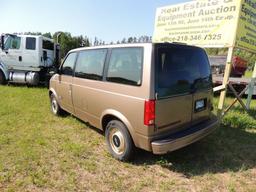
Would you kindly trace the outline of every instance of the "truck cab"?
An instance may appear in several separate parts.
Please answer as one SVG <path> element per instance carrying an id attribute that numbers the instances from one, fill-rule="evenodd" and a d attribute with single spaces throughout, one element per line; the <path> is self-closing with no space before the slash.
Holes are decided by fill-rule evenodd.
<path id="1" fill-rule="evenodd" d="M 53 40 L 42 36 L 24 35 L 17 35 L 7 34 L 1 36 L 1 47 L 0 52 L 1 66 L 6 66 L 1 68 L 0 69 L 2 76 L 4 75 L 5 80 L 11 83 L 21 83 L 33 85 L 38 85 L 39 83 L 47 81 L 47 74 L 49 71 L 49 69 L 55 66 L 56 62 L 59 58 L 59 46 L 54 43 Z"/>

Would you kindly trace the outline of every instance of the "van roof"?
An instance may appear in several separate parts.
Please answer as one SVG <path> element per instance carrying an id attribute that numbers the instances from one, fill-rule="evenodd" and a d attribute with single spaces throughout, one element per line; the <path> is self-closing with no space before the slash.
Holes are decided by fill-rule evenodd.
<path id="1" fill-rule="evenodd" d="M 75 52 L 85 50 L 96 49 L 111 48 L 134 47 L 149 47 L 155 44 L 168 44 L 168 43 L 168 42 L 164 43 L 132 43 L 120 44 L 104 45 L 97 46 L 85 47 L 78 48 L 70 50 L 69 53 L 71 52 Z M 188 45 L 183 43 L 173 42 L 171 43 L 169 43 L 170 44 L 174 45 L 187 46 L 191 47 L 195 47 L 197 46 Z"/>
<path id="2" fill-rule="evenodd" d="M 78 48 L 71 50 L 70 51 L 70 52 L 74 52 L 83 50 L 94 49 L 110 48 L 131 47 L 136 47 L 140 46 L 138 47 L 150 46 L 153 44 L 151 43 L 129 43 L 125 44 L 120 44 L 104 45 L 97 46 L 85 47 Z"/>

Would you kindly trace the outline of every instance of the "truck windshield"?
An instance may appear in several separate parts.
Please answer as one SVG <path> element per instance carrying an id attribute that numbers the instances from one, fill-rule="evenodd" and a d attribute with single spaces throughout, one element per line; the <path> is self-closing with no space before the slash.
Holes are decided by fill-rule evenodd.
<path id="1" fill-rule="evenodd" d="M 6 36 L 5 39 L 4 43 L 5 42 L 4 46 L 5 44 L 5 49 L 20 49 L 21 39 L 20 37 L 14 36 Z"/>
<path id="2" fill-rule="evenodd" d="M 156 49 L 156 91 L 159 98 L 170 97 L 179 95 L 184 94 L 189 94 L 201 90 L 208 89 L 212 88 L 212 83 L 210 67 L 207 55 L 203 49 L 199 48 L 181 45 L 171 44 L 156 44 L 155 51 Z"/>

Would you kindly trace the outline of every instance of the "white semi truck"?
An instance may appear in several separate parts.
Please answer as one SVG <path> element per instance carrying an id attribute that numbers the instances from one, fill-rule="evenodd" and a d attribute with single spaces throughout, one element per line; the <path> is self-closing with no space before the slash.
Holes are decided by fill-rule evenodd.
<path id="1" fill-rule="evenodd" d="M 21 35 L 6 34 L 1 36 L 0 62 L 0 84 L 10 83 L 14 83 L 32 85 L 47 84 L 51 76 L 50 71 L 54 71 L 58 67 L 60 51 L 59 45 L 54 43 L 52 39 L 47 38 L 43 36 Z"/>

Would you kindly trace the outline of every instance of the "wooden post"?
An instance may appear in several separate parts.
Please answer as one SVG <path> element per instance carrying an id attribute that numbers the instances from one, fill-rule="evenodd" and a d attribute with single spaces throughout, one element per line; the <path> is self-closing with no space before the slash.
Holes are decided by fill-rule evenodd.
<path id="1" fill-rule="evenodd" d="M 234 49 L 234 47 L 229 47 L 227 59 L 226 65 L 225 67 L 225 71 L 222 85 L 226 88 L 222 91 L 221 91 L 218 107 L 218 117 L 220 120 L 223 114 L 224 103 L 225 101 L 227 86 L 229 79 L 232 67 L 232 60 Z"/>
<path id="2" fill-rule="evenodd" d="M 238 98 L 241 98 L 245 93 L 248 89 L 249 86 L 246 86 L 242 92 L 238 95 L 239 96 L 235 98 L 229 107 L 228 107 L 224 110 L 224 114 L 226 114 L 233 106 L 238 100 Z M 229 84 L 227 85 L 232 86 L 233 89 L 233 86 Z M 245 106 L 245 110 L 248 112 L 246 108 Z M 236 92 L 234 89 L 232 90 Z"/>
<path id="3" fill-rule="evenodd" d="M 251 100 L 253 95 L 255 83 L 256 81 L 256 61 L 254 67 L 254 68 L 251 81 L 249 85 L 248 94 L 246 106 L 247 110 L 251 109 L 250 108 Z"/>

